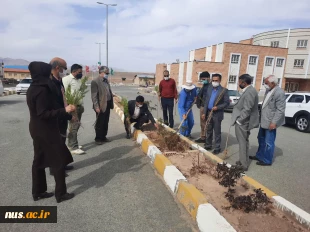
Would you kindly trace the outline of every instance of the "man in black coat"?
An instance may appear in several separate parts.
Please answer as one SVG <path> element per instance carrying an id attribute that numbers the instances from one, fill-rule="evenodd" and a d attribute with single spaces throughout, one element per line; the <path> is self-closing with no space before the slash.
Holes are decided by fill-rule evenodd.
<path id="1" fill-rule="evenodd" d="M 149 123 L 150 120 L 158 130 L 158 126 L 155 121 L 154 118 L 150 112 L 146 103 L 144 103 L 144 97 L 139 95 L 138 97 L 137 95 L 136 100 L 134 100 L 128 101 L 128 114 L 130 115 L 125 115 L 124 126 L 125 124 L 125 129 L 127 134 L 127 138 L 130 139 L 131 135 L 130 130 L 130 124 L 134 122 L 136 122 L 134 126 L 134 128 L 138 130 L 141 129 L 142 125 L 145 123 Z"/>
<path id="2" fill-rule="evenodd" d="M 32 192 L 34 201 L 44 198 L 48 198 L 54 195 L 51 193 L 47 193 L 47 188 L 45 168 L 49 166 L 54 173 L 54 178 L 56 183 L 55 190 L 55 196 L 58 203 L 65 200 L 68 200 L 74 197 L 73 193 L 67 193 L 65 178 L 65 166 L 74 161 L 73 160 L 71 153 L 63 142 L 59 130 L 58 119 L 65 119 L 68 113 L 72 112 L 76 109 L 72 104 L 64 108 L 55 109 L 55 101 L 57 101 L 55 93 L 56 89 L 50 78 L 51 69 L 51 65 L 41 62 L 33 62 L 29 64 L 29 70 L 33 81 L 27 92 L 27 103 L 30 113 L 30 119 L 29 128 L 30 134 L 33 140 L 34 152 L 34 158 L 32 168 Z"/>

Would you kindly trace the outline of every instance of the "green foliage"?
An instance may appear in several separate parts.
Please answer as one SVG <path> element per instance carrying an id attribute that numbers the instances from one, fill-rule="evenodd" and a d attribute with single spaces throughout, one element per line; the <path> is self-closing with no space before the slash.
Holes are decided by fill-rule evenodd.
<path id="1" fill-rule="evenodd" d="M 81 78 L 81 85 L 78 91 L 76 89 L 72 94 L 71 85 L 69 85 L 65 93 L 66 101 L 67 99 L 67 104 L 75 105 L 75 106 L 80 104 L 80 103 L 85 96 L 88 91 L 87 88 L 86 81 L 87 83 L 87 79 L 85 76 L 82 80 Z"/>
<path id="2" fill-rule="evenodd" d="M 127 98 L 123 97 L 121 97 L 121 102 L 120 103 L 123 107 L 124 111 L 124 115 L 127 117 L 129 117 L 128 105 L 128 101 Z"/>
<path id="3" fill-rule="evenodd" d="M 154 89 L 158 94 L 159 92 L 159 86 L 157 84 Z"/>
<path id="4" fill-rule="evenodd" d="M 151 105 L 152 101 L 151 100 L 149 101 L 144 101 L 144 103 L 146 103 L 149 110 L 150 111 L 156 110 L 157 108 Z M 157 106 L 156 103 L 155 106 Z"/>

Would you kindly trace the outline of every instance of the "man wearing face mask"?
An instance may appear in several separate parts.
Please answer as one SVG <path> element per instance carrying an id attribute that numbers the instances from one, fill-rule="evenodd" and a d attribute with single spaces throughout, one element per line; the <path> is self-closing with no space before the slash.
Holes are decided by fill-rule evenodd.
<path id="1" fill-rule="evenodd" d="M 239 86 L 242 90 L 242 94 L 240 98 L 233 108 L 232 117 L 232 121 L 231 126 L 235 126 L 235 132 L 237 140 L 239 144 L 239 160 L 244 168 L 244 172 L 248 170 L 249 160 L 249 142 L 250 130 L 258 127 L 259 123 L 258 100 L 258 94 L 255 88 L 251 85 L 252 81 L 252 77 L 248 74 L 244 74 L 239 77 Z"/>
<path id="2" fill-rule="evenodd" d="M 208 71 L 204 71 L 206 72 L 202 72 L 199 77 L 202 84 L 203 85 L 198 94 L 196 102 L 198 109 L 200 109 L 200 118 L 201 134 L 199 139 L 195 140 L 195 142 L 200 143 L 205 143 L 206 136 L 205 125 L 206 121 L 202 119 L 202 115 L 204 114 L 204 104 L 207 91 L 210 81 L 210 75 Z"/>
<path id="3" fill-rule="evenodd" d="M 210 122 L 207 128 L 206 138 L 205 149 L 212 150 L 213 130 L 215 135 L 215 148 L 213 152 L 216 155 L 220 153 L 221 149 L 221 123 L 224 118 L 224 109 L 228 107 L 230 103 L 227 89 L 221 86 L 220 84 L 222 77 L 220 74 L 212 74 L 212 85 L 208 86 L 208 87 L 205 99 L 204 109 L 204 113 L 201 117 L 206 121 L 212 111 L 213 113 Z"/>
<path id="4" fill-rule="evenodd" d="M 77 119 L 70 120 L 70 127 L 71 129 L 68 134 L 68 147 L 71 152 L 71 154 L 78 155 L 85 153 L 78 144 L 77 135 L 80 125 L 81 118 L 84 111 L 83 101 L 82 99 L 76 107 L 77 117 Z M 71 87 L 71 94 L 75 91 L 79 91 L 81 85 L 82 71 L 82 66 L 77 64 L 73 64 L 71 67 L 71 74 L 62 78 L 63 86 L 64 84 L 64 87 L 66 92 L 70 84 Z"/>
<path id="5" fill-rule="evenodd" d="M 55 104 L 54 108 L 57 109 L 66 108 L 67 104 L 65 96 L 65 91 L 64 86 L 62 81 L 62 77 L 64 77 L 65 70 L 67 70 L 67 65 L 66 61 L 61 58 L 57 57 L 54 57 L 50 62 L 51 67 L 52 65 L 51 76 L 51 80 L 52 80 L 51 84 L 55 84 L 54 85 L 50 87 L 55 90 L 56 97 L 56 101 L 53 103 Z M 72 120 L 72 115 L 68 113 L 66 118 L 64 118 L 58 119 L 59 128 L 62 140 L 65 145 L 66 142 L 68 124 L 68 121 Z M 66 166 L 64 169 L 69 170 L 73 169 L 73 166 Z M 51 169 L 50 170 L 50 174 L 53 175 L 53 173 Z"/>
<path id="6" fill-rule="evenodd" d="M 255 164 L 262 166 L 268 166 L 272 165 L 273 158 L 275 147 L 276 132 L 278 127 L 282 126 L 285 122 L 285 118 L 286 100 L 285 93 L 278 85 L 278 79 L 273 75 L 269 75 L 264 81 L 264 85 L 266 89 L 266 92 L 261 111 L 260 122 L 260 127 L 258 135 L 258 139 L 259 145 L 258 150 L 255 156 L 250 156 L 250 159 L 259 161 Z"/>
<path id="7" fill-rule="evenodd" d="M 178 94 L 175 80 L 170 78 L 169 75 L 169 71 L 165 70 L 163 74 L 164 74 L 164 80 L 161 80 L 160 84 L 159 85 L 159 95 L 158 97 L 161 102 L 163 112 L 163 116 L 164 122 L 167 126 L 168 124 L 170 128 L 173 128 L 174 124 L 173 112 L 174 104 L 177 104 Z M 168 111 L 169 113 L 169 121 L 168 118 Z"/>
<path id="8" fill-rule="evenodd" d="M 128 101 L 128 111 L 129 115 L 126 115 L 125 118 L 124 122 L 125 128 L 127 135 L 127 139 L 130 139 L 131 135 L 130 134 L 130 128 L 127 127 L 131 125 L 126 125 L 126 119 L 129 120 L 130 124 L 135 122 L 134 128 L 138 130 L 140 130 L 143 124 L 145 123 L 149 123 L 150 120 L 158 130 L 158 126 L 155 121 L 154 118 L 150 112 L 146 103 L 144 103 L 144 97 L 139 95 L 138 97 L 137 95 L 136 100 L 134 100 Z"/>
<path id="9" fill-rule="evenodd" d="M 105 142 L 111 142 L 106 136 L 108 132 L 108 126 L 110 114 L 110 110 L 114 108 L 113 96 L 110 85 L 108 80 L 109 70 L 108 66 L 102 66 L 99 70 L 99 77 L 95 78 L 91 83 L 91 96 L 93 104 L 93 107 L 96 113 L 96 118 L 97 116 L 95 128 L 96 134 L 95 140 L 96 144 L 101 145 Z"/>

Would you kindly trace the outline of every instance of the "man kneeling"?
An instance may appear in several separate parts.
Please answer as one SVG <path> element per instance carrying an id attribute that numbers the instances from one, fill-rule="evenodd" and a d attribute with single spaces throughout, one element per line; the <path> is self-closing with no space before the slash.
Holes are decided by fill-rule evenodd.
<path id="1" fill-rule="evenodd" d="M 144 97 L 139 95 L 138 97 L 137 95 L 136 100 L 134 100 L 128 101 L 128 114 L 130 115 L 124 115 L 126 116 L 124 122 L 125 128 L 127 135 L 127 139 L 130 139 L 131 135 L 131 126 L 130 128 L 131 123 L 136 122 L 134 126 L 135 129 L 140 130 L 143 124 L 145 123 L 149 123 L 150 120 L 158 130 L 158 126 L 155 121 L 154 118 L 150 112 L 146 103 L 144 103 Z"/>

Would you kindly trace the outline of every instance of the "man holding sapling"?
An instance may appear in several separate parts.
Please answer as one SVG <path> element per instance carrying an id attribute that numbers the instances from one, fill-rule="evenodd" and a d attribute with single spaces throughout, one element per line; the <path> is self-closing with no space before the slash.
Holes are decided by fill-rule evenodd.
<path id="1" fill-rule="evenodd" d="M 127 139 L 131 138 L 130 128 L 130 124 L 135 122 L 134 128 L 138 130 L 141 129 L 142 125 L 145 123 L 149 123 L 150 120 L 158 130 L 158 126 L 155 121 L 154 118 L 150 112 L 146 103 L 144 103 L 144 97 L 140 95 L 136 97 L 136 100 L 132 100 L 128 102 L 128 110 L 124 110 L 126 115 L 125 116 L 124 124 L 127 135 Z"/>
<path id="2" fill-rule="evenodd" d="M 95 141 L 97 145 L 101 145 L 105 142 L 111 142 L 106 136 L 108 132 L 108 126 L 110 114 L 110 109 L 114 109 L 113 96 L 110 85 L 108 80 L 109 70 L 108 66 L 102 66 L 99 70 L 99 77 L 95 78 L 91 83 L 91 96 L 93 104 L 93 109 L 95 110 L 97 119 L 96 118 L 95 129 L 96 134 Z"/>
<path id="3" fill-rule="evenodd" d="M 83 100 L 82 92 L 81 94 L 77 95 L 77 97 L 82 98 L 82 99 L 78 99 L 78 101 L 76 107 L 76 118 L 74 117 L 69 123 L 68 143 L 68 147 L 71 152 L 71 154 L 78 155 L 85 153 L 81 148 L 83 147 L 78 145 L 77 135 L 80 125 L 81 118 L 84 111 Z M 80 92 L 80 88 L 82 83 L 81 78 L 82 80 L 82 66 L 77 64 L 73 64 L 71 67 L 71 74 L 63 78 L 62 81 L 66 92 L 67 94 L 69 90 L 70 91 L 70 95 L 69 97 L 73 95 L 75 91 L 76 93 Z"/>

